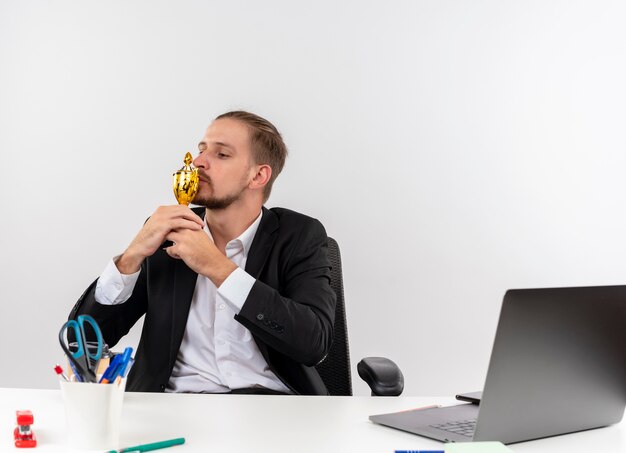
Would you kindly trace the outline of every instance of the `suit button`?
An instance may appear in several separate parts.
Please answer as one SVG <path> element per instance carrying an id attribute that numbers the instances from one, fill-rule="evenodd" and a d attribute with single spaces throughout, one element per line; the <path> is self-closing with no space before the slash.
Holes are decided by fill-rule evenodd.
<path id="1" fill-rule="evenodd" d="M 165 385 L 161 385 L 160 388 L 161 391 L 164 391 L 166 387 Z"/>
<path id="2" fill-rule="evenodd" d="M 264 319 L 264 314 L 261 313 L 257 315 L 257 319 L 260 321 Z"/>

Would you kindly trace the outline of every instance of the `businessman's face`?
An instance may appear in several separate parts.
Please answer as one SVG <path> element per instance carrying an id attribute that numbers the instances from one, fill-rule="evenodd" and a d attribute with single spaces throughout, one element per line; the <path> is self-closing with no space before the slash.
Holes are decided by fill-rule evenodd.
<path id="1" fill-rule="evenodd" d="M 194 199 L 194 204 L 198 204 L 214 210 L 224 209 L 240 200 L 247 189 L 254 175 L 255 170 L 253 165 L 249 130 L 245 124 L 237 120 L 229 118 L 217 119 L 208 127 L 203 138 L 198 146 L 199 152 L 193 163 L 199 170 L 200 179 L 198 192 Z"/>

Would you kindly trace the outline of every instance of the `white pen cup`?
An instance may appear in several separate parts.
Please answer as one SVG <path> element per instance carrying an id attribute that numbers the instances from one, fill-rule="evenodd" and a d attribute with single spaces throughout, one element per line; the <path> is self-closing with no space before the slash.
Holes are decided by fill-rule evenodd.
<path id="1" fill-rule="evenodd" d="M 122 410 L 126 379 L 118 383 L 104 384 L 60 381 L 61 390 L 66 414 L 67 435 L 69 447 L 74 450 L 91 451 L 113 450 L 119 448 L 119 441 Z"/>

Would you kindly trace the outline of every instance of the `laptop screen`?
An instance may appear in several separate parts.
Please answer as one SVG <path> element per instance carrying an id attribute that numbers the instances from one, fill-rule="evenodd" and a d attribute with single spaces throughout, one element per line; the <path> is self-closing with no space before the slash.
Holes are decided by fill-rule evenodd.
<path id="1" fill-rule="evenodd" d="M 626 401 L 626 286 L 607 286 L 509 290 L 504 298 L 473 440 L 497 440 L 510 443 L 599 427 L 619 422 L 623 416 Z"/>

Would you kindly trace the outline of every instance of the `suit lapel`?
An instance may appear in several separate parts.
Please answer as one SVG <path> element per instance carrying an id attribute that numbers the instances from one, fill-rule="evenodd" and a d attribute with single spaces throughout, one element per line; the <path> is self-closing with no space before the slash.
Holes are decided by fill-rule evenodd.
<path id="1" fill-rule="evenodd" d="M 179 351 L 185 330 L 192 300 L 195 289 L 198 274 L 191 269 L 181 260 L 174 260 L 172 283 L 173 290 L 172 295 L 171 320 L 172 324 L 172 333 L 170 341 L 170 364 L 173 364 Z M 205 210 L 203 208 L 194 208 L 194 212 L 204 219 Z"/>
<path id="2" fill-rule="evenodd" d="M 249 251 L 245 269 L 247 273 L 256 279 L 258 279 L 277 237 L 279 225 L 277 217 L 275 213 L 263 207 L 263 215 Z"/>
<path id="3" fill-rule="evenodd" d="M 184 333 L 196 284 L 198 274 L 192 270 L 181 260 L 176 260 L 174 267 L 173 284 L 173 303 L 171 308 L 172 332 L 170 347 L 170 364 L 174 363 L 183 338 Z"/>

